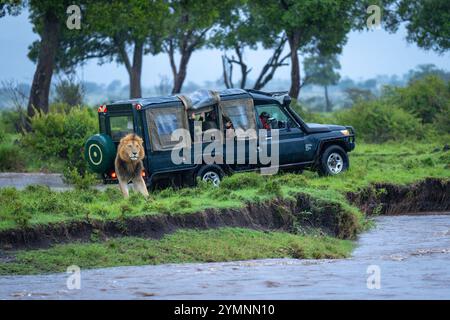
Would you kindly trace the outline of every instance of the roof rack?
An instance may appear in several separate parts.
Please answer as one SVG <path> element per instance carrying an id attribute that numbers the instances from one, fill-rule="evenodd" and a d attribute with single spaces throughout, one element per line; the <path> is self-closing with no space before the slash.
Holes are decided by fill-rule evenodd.
<path id="1" fill-rule="evenodd" d="M 284 91 L 268 92 L 259 90 L 251 89 L 246 89 L 247 92 L 259 94 L 272 97 L 277 96 L 283 96 L 288 94 L 288 91 Z"/>

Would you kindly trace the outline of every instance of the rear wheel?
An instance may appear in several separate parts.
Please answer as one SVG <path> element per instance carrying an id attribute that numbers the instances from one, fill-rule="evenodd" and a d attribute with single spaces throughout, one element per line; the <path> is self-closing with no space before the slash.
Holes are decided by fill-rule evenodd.
<path id="1" fill-rule="evenodd" d="M 349 159 L 347 154 L 344 149 L 337 145 L 333 145 L 326 148 L 322 154 L 319 162 L 318 169 L 319 174 L 323 176 L 330 175 L 335 175 L 339 174 L 343 172 L 349 168 Z"/>
<path id="2" fill-rule="evenodd" d="M 212 183 L 213 186 L 218 187 L 225 174 L 224 173 L 222 169 L 218 166 L 214 165 L 207 165 L 203 167 L 197 172 L 196 177 L 203 181 Z"/>
<path id="3" fill-rule="evenodd" d="M 84 156 L 87 161 L 89 166 L 94 172 L 99 173 L 105 173 L 114 166 L 114 161 L 116 154 L 116 149 L 115 145 L 110 136 L 103 134 L 96 134 L 87 139 L 84 149 Z"/>

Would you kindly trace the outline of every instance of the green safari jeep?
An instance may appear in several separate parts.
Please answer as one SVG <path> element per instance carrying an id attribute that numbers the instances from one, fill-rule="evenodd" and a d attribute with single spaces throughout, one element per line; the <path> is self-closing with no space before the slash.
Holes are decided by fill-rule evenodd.
<path id="1" fill-rule="evenodd" d="M 209 91 L 199 91 L 189 95 L 183 95 L 125 100 L 103 105 L 98 108 L 99 126 L 99 133 L 89 138 L 84 147 L 85 157 L 91 169 L 102 175 L 104 183 L 117 183 L 114 162 L 117 146 L 121 138 L 129 133 L 135 133 L 143 138 L 145 150 L 144 169 L 142 173 L 147 186 L 193 185 L 198 178 L 218 185 L 223 177 L 236 172 L 262 170 L 276 166 L 281 170 L 293 169 L 298 170 L 309 169 L 318 171 L 322 175 L 338 175 L 349 168 L 349 159 L 347 153 L 355 149 L 355 132 L 351 126 L 327 125 L 307 123 L 290 107 L 291 99 L 286 93 L 271 93 L 253 90 L 230 89 L 219 92 Z M 204 156 L 205 151 L 211 152 L 209 158 L 214 158 L 213 163 Z M 268 162 L 267 158 L 269 153 L 277 156 Z"/>

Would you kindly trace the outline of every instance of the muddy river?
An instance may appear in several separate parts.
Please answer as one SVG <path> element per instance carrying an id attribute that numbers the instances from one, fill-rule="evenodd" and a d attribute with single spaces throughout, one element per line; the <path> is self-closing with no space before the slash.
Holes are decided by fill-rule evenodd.
<path id="1" fill-rule="evenodd" d="M 16 276 L 0 277 L 0 299 L 7 299 L 450 299 L 450 215 L 429 215 L 425 216 L 410 216 L 380 217 L 376 218 L 376 227 L 361 235 L 351 258 L 338 260 L 302 260 L 286 259 L 262 260 L 222 263 L 192 264 L 130 267 L 122 267 L 81 271 L 80 288 L 69 290 L 67 286 L 68 274 L 43 275 L 39 276 Z"/>

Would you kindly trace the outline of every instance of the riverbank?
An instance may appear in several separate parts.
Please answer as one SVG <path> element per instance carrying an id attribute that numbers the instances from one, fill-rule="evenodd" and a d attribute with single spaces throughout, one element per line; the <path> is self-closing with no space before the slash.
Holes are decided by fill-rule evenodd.
<path id="1" fill-rule="evenodd" d="M 12 274 L 16 272 L 37 273 L 40 269 L 27 268 L 40 259 L 49 259 L 56 254 L 61 263 L 53 269 L 48 267 L 44 270 L 50 272 L 74 259 L 81 260 L 89 246 L 105 245 L 109 241 L 127 241 L 126 237 L 137 237 L 144 241 L 166 241 L 179 230 L 204 230 L 216 228 L 218 233 L 204 238 L 206 242 L 222 237 L 221 228 L 238 227 L 256 230 L 255 239 L 262 238 L 264 232 L 275 231 L 281 233 L 278 245 L 284 248 L 285 257 L 294 257 L 288 254 L 292 248 L 280 239 L 303 236 L 307 239 L 324 239 L 329 236 L 338 239 L 353 239 L 370 225 L 365 215 L 393 214 L 432 211 L 450 211 L 450 171 L 448 167 L 449 153 L 432 146 L 416 145 L 410 147 L 402 145 L 377 147 L 362 145 L 360 150 L 351 155 L 352 166 L 350 171 L 339 177 L 320 178 L 309 172 L 302 174 L 286 174 L 269 177 L 252 174 L 235 175 L 224 180 L 220 189 L 201 184 L 196 188 L 176 190 L 167 189 L 153 195 L 147 201 L 135 194 L 128 200 L 122 199 L 116 187 L 103 192 L 96 190 L 80 190 L 55 192 L 43 187 L 29 187 L 22 191 L 8 188 L 0 190 L 0 196 L 5 204 L 0 210 L 0 245 L 3 250 L 0 267 L 4 274 Z M 104 267 L 106 254 L 90 255 L 89 263 L 84 262 L 80 267 Z M 214 253 L 214 261 L 226 260 L 228 256 Z M 276 251 L 265 251 L 266 257 L 280 257 Z M 172 241 L 171 253 L 177 252 L 180 246 Z M 336 257 L 345 257 L 349 253 L 342 249 Z M 180 257 L 170 262 L 186 262 L 188 258 Z M 134 259 L 140 263 L 153 263 L 151 258 L 144 260 Z M 144 245 L 139 253 L 145 256 L 148 249 Z M 120 259 L 105 265 L 122 265 Z M 243 259 L 252 259 L 251 254 L 239 256 Z M 326 256 L 328 252 L 323 246 L 321 254 Z M 192 256 L 202 256 L 194 251 Z"/>
<path id="2" fill-rule="evenodd" d="M 66 285 L 69 274 L 64 273 L 30 276 L 0 276 L 0 299 L 193 299 L 249 299 L 253 300 L 278 299 L 402 299 L 450 299 L 450 276 L 448 269 L 450 262 L 450 215 L 437 216 L 427 215 L 425 216 L 384 216 L 374 217 L 376 226 L 358 236 L 355 249 L 349 259 L 270 259 L 224 262 L 148 265 L 87 270 L 81 269 L 81 290 L 69 290 Z M 369 265 L 373 271 L 378 266 L 381 273 L 379 289 L 371 289 L 367 285 Z"/>

